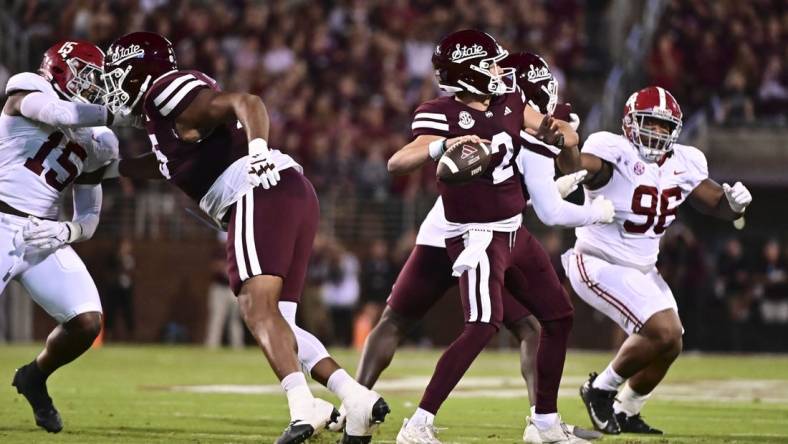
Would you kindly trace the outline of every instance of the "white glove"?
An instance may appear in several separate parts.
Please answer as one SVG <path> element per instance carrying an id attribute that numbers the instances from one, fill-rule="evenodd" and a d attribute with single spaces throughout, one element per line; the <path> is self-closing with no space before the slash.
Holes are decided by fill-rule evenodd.
<path id="1" fill-rule="evenodd" d="M 131 127 L 141 129 L 145 128 L 144 127 L 142 116 L 136 116 L 132 114 L 129 110 L 123 109 L 118 112 L 114 114 L 107 110 L 108 115 L 113 117 L 107 121 L 111 123 L 106 126 L 120 127 Z"/>
<path id="2" fill-rule="evenodd" d="M 570 113 L 570 116 L 569 114 L 570 119 L 569 123 L 571 127 L 576 132 L 578 128 L 580 123 L 580 119 L 577 113 Z"/>
<path id="3" fill-rule="evenodd" d="M 597 196 L 591 203 L 591 209 L 595 216 L 596 223 L 605 224 L 613 222 L 615 214 L 615 208 L 612 202 L 603 196 Z"/>
<path id="4" fill-rule="evenodd" d="M 743 213 L 752 200 L 752 196 L 749 190 L 740 182 L 736 182 L 732 187 L 725 182 L 722 186 L 726 198 L 727 198 L 730 208 L 736 213 Z"/>
<path id="5" fill-rule="evenodd" d="M 33 248 L 48 249 L 55 249 L 72 242 L 79 237 L 79 226 L 70 222 L 58 222 L 40 219 L 33 216 L 29 216 L 27 224 L 22 229 L 22 237 L 25 245 Z"/>
<path id="6" fill-rule="evenodd" d="M 577 189 L 579 184 L 584 180 L 588 172 L 584 168 L 578 171 L 567 175 L 562 176 L 555 180 L 556 186 L 562 198 L 565 198 Z"/>
<path id="7" fill-rule="evenodd" d="M 249 142 L 249 162 L 248 175 L 249 183 L 254 187 L 262 185 L 264 189 L 268 189 L 276 185 L 280 179 L 280 174 L 273 160 L 271 152 L 268 148 L 266 141 L 260 138 L 256 138 Z"/>

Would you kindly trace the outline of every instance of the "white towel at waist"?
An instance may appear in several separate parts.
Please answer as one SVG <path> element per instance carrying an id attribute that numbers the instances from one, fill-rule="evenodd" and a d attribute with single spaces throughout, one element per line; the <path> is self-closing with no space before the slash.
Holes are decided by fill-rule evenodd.
<path id="1" fill-rule="evenodd" d="M 485 223 L 458 224 L 449 222 L 449 226 L 448 237 L 455 237 L 459 235 L 463 236 L 465 247 L 452 266 L 454 276 L 460 276 L 464 272 L 477 266 L 486 250 L 493 238 L 493 234 L 495 231 L 508 233 L 516 231 L 522 224 L 522 215 L 519 214 L 511 218 L 497 222 Z"/>

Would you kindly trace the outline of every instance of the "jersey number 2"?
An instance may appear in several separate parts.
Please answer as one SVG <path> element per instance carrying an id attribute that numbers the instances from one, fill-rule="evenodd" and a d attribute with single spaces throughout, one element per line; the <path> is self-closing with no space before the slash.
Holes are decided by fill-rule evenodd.
<path id="1" fill-rule="evenodd" d="M 505 132 L 501 132 L 494 135 L 491 141 L 491 151 L 493 154 L 497 153 L 501 149 L 505 150 L 504 156 L 501 162 L 493 171 L 492 176 L 494 184 L 502 183 L 514 175 L 514 168 L 512 164 L 512 159 L 514 152 L 514 148 L 512 138 Z"/>
<path id="2" fill-rule="evenodd" d="M 660 195 L 656 187 L 644 185 L 639 185 L 634 191 L 632 201 L 632 212 L 638 215 L 647 216 L 646 222 L 642 224 L 637 224 L 631 221 L 625 221 L 623 227 L 628 232 L 641 234 L 646 232 L 654 225 L 654 234 L 659 234 L 663 233 L 669 224 L 667 218 L 677 213 L 677 206 L 669 208 L 670 198 L 678 200 L 681 198 L 681 191 L 679 187 L 664 189 Z M 643 196 L 650 195 L 650 202 L 649 206 L 644 206 L 642 202 Z M 657 219 L 655 226 L 654 224 L 655 218 Z"/>
<path id="3" fill-rule="evenodd" d="M 45 182 L 58 191 L 63 191 L 69 183 L 75 179 L 79 172 L 77 167 L 70 158 L 70 154 L 74 153 L 79 159 L 84 161 L 88 156 L 84 148 L 73 142 L 68 142 L 63 148 L 61 154 L 56 158 L 56 162 L 68 173 L 67 177 L 61 181 L 56 171 L 50 169 L 44 174 Z M 57 131 L 51 134 L 47 140 L 41 146 L 37 152 L 33 157 L 27 159 L 24 166 L 39 176 L 45 171 L 44 162 L 50 154 L 61 142 L 64 136 L 62 132 Z"/>

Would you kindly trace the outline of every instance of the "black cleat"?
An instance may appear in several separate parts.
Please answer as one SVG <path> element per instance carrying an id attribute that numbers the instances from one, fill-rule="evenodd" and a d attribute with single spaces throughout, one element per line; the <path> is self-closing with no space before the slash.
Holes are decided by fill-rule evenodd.
<path id="1" fill-rule="evenodd" d="M 284 431 L 282 435 L 275 441 L 275 444 L 299 444 L 304 442 L 314 434 L 315 429 L 309 424 L 301 422 L 293 421 L 289 425 Z"/>
<path id="2" fill-rule="evenodd" d="M 369 426 L 375 426 L 384 422 L 386 416 L 391 412 L 390 408 L 384 399 L 381 396 L 375 403 L 372 408 L 369 419 L 370 423 Z M 344 430 L 342 439 L 339 443 L 344 444 L 370 444 L 372 436 L 354 436 L 348 435 L 346 429 Z"/>
<path id="3" fill-rule="evenodd" d="M 620 426 L 621 432 L 626 433 L 651 434 L 663 434 L 663 431 L 653 428 L 644 421 L 640 414 L 637 414 L 633 416 L 627 416 L 625 412 L 620 412 L 615 415 Z"/>
<path id="4" fill-rule="evenodd" d="M 592 382 L 598 377 L 597 373 L 591 373 L 589 379 L 580 388 L 580 395 L 586 407 L 593 425 L 596 430 L 606 434 L 617 434 L 621 433 L 621 428 L 613 411 L 613 405 L 617 392 L 612 390 L 605 390 L 592 387 Z"/>
<path id="5" fill-rule="evenodd" d="M 63 427 L 62 420 L 58 412 L 55 408 L 47 390 L 45 382 L 36 378 L 33 373 L 36 370 L 29 367 L 36 364 L 32 363 L 17 369 L 13 379 L 12 386 L 16 387 L 18 393 L 23 395 L 32 407 L 36 424 L 40 427 L 51 433 L 57 433 L 61 431 Z"/>
<path id="6" fill-rule="evenodd" d="M 299 444 L 304 442 L 315 434 L 315 428 L 310 424 L 302 420 L 297 420 L 291 422 L 281 435 L 275 442 L 275 444 Z M 339 412 L 335 409 L 333 409 L 327 424 L 322 425 L 322 427 L 337 421 L 339 417 Z"/>

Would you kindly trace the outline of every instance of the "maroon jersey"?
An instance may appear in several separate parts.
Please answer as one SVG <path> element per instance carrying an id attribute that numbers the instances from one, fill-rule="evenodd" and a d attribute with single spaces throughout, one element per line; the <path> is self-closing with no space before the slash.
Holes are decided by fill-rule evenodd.
<path id="1" fill-rule="evenodd" d="M 146 120 L 146 128 L 164 176 L 198 203 L 220 175 L 235 161 L 248 154 L 247 136 L 236 120 L 218 126 L 204 138 L 194 143 L 185 142 L 179 138 L 175 129 L 175 120 L 194 99 L 200 90 L 207 88 L 219 91 L 219 87 L 213 79 L 198 71 L 173 71 L 162 76 L 153 83 L 144 97 L 143 107 Z"/>
<path id="2" fill-rule="evenodd" d="M 526 104 L 524 95 L 519 91 L 493 98 L 487 110 L 481 111 L 471 108 L 452 97 L 442 97 L 428 101 L 419 106 L 415 112 L 412 125 L 413 136 L 432 135 L 449 138 L 474 134 L 491 142 L 492 158 L 486 171 L 469 182 L 461 185 L 448 185 L 438 182 L 438 189 L 443 199 L 445 215 L 450 222 L 463 223 L 478 223 L 493 222 L 508 219 L 522 212 L 526 204 L 521 187 L 522 179 L 513 162 L 520 148 L 520 132 L 524 125 L 523 114 Z"/>

